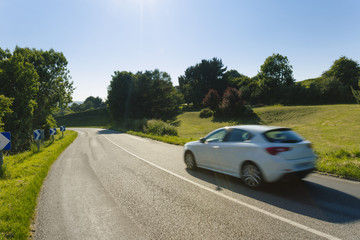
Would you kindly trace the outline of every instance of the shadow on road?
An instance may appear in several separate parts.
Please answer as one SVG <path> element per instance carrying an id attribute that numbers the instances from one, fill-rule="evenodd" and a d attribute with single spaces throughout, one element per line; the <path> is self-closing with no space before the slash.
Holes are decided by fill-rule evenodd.
<path id="1" fill-rule="evenodd" d="M 123 132 L 115 131 L 116 130 L 102 129 L 104 130 L 100 130 L 96 133 L 99 134 L 123 134 Z"/>
<path id="2" fill-rule="evenodd" d="M 346 223 L 360 220 L 360 200 L 357 198 L 346 193 L 336 190 L 311 182 L 304 180 L 300 181 L 273 183 L 275 184 L 267 184 L 259 190 L 254 190 L 247 187 L 243 184 L 240 179 L 222 174 L 202 169 L 192 170 L 187 169 L 187 172 L 191 175 L 204 181 L 217 185 L 217 190 L 226 189 L 286 210 L 320 220 L 333 223 Z"/>

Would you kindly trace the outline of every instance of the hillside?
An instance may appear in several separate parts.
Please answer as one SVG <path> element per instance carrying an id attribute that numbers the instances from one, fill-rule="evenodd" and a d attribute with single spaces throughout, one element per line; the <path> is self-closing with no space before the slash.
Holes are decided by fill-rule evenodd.
<path id="1" fill-rule="evenodd" d="M 110 114 L 107 109 L 100 109 L 96 110 L 91 110 L 78 113 L 66 114 L 68 115 L 60 116 L 55 118 L 57 122 L 58 125 L 64 125 L 68 127 L 104 127 L 110 124 L 112 120 Z"/>
<path id="2" fill-rule="evenodd" d="M 360 150 L 360 124 L 356 124 L 360 122 L 360 105 L 325 105 L 323 106 L 294 106 L 284 107 L 263 107 L 254 109 L 255 113 L 259 116 L 261 124 L 289 127 L 298 132 L 306 138 L 312 141 L 317 151 L 324 151 L 345 149 L 348 150 Z M 199 138 L 216 128 L 228 125 L 238 124 L 239 123 L 217 122 L 209 118 L 205 119 L 199 118 L 199 112 L 185 112 L 177 118 L 182 122 L 178 129 L 180 137 L 191 138 Z"/>
<path id="3" fill-rule="evenodd" d="M 321 77 L 316 78 L 308 79 L 301 81 L 295 83 L 298 84 L 305 86 L 310 86 L 310 84 L 315 82 L 321 79 Z"/>

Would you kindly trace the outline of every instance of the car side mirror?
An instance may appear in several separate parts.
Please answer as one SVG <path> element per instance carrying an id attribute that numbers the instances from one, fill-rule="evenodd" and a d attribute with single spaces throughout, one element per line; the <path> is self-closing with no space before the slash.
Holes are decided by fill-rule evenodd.
<path id="1" fill-rule="evenodd" d="M 198 140 L 202 143 L 205 143 L 206 139 L 207 138 L 202 137 L 204 138 L 200 138 L 200 140 Z"/>

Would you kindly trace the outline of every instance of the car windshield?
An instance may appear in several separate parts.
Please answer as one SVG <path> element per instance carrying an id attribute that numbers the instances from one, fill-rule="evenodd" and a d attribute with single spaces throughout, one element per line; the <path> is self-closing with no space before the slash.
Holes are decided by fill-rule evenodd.
<path id="1" fill-rule="evenodd" d="M 265 138 L 270 142 L 283 143 L 297 143 L 303 141 L 302 137 L 290 129 L 276 129 L 264 133 Z"/>

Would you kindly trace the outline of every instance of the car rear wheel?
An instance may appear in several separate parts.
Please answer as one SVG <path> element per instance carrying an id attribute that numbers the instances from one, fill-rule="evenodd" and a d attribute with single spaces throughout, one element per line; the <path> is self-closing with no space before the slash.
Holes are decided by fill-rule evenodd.
<path id="1" fill-rule="evenodd" d="M 259 169 L 255 164 L 251 163 L 247 163 L 243 166 L 242 171 L 242 179 L 247 186 L 251 188 L 259 188 L 263 183 L 263 178 L 261 173 Z"/>
<path id="2" fill-rule="evenodd" d="M 185 158 L 184 156 L 185 163 L 188 169 L 195 169 L 197 168 L 195 158 L 193 154 L 189 151 L 185 153 Z"/>

